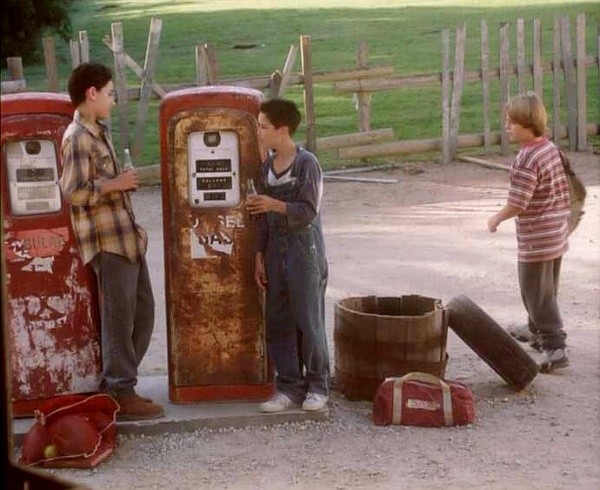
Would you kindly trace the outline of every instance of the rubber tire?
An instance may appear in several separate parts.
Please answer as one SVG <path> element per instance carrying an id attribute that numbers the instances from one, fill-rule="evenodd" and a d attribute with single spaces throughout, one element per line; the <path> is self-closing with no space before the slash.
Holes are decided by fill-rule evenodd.
<path id="1" fill-rule="evenodd" d="M 531 356 L 494 320 L 482 309 L 465 295 L 460 295 L 450 300 L 447 306 L 450 313 L 449 327 L 491 367 L 510 385 L 519 391 L 527 386 L 535 377 L 539 370 L 539 366 Z"/>

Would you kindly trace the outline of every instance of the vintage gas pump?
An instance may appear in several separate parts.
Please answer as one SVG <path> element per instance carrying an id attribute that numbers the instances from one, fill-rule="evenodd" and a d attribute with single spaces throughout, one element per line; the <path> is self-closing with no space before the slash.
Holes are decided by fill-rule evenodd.
<path id="1" fill-rule="evenodd" d="M 263 94 L 255 90 L 231 87 L 205 87 L 171 92 L 163 98 L 160 108 L 160 126 L 162 169 L 162 186 L 169 371 L 169 396 L 171 401 L 181 403 L 204 400 L 256 400 L 268 398 L 273 388 L 267 364 L 263 315 L 260 294 L 254 282 L 254 264 L 253 229 L 255 224 L 245 210 L 247 179 L 257 177 L 260 161 L 257 136 L 257 117 Z"/>
<path id="2" fill-rule="evenodd" d="M 28 416 L 47 398 L 63 394 L 91 392 L 97 389 L 101 367 L 99 334 L 100 328 L 96 282 L 93 272 L 82 266 L 71 226 L 68 207 L 61 197 L 58 180 L 61 169 L 59 155 L 62 136 L 72 118 L 73 108 L 69 98 L 64 94 L 30 93 L 1 96 L 1 180 L 4 242 L 3 249 L 6 265 L 7 313 L 13 412 L 14 416 Z"/>

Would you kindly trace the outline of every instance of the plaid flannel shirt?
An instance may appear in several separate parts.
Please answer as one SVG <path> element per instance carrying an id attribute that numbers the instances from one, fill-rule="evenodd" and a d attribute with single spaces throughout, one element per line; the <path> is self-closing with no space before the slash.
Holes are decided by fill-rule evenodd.
<path id="1" fill-rule="evenodd" d="M 129 195 L 125 192 L 112 192 L 104 195 L 100 194 L 100 181 L 114 178 L 120 171 L 108 129 L 100 122 L 93 124 L 83 118 L 79 112 L 75 111 L 74 119 L 65 132 L 61 146 L 62 172 L 59 183 L 63 193 L 70 204 L 71 221 L 80 251 L 83 263 L 88 264 L 99 252 L 108 252 L 125 257 L 133 263 L 140 261 L 144 256 L 147 248 L 147 235 L 144 229 L 136 223 Z"/>

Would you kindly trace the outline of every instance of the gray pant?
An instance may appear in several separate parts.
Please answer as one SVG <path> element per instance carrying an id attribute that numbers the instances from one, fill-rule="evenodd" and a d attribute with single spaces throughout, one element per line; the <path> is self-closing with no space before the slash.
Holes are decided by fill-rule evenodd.
<path id="1" fill-rule="evenodd" d="M 562 257 L 553 260 L 530 263 L 519 262 L 518 273 L 522 299 L 528 314 L 528 324 L 531 331 L 540 341 L 544 350 L 551 350 L 565 347 L 566 332 L 564 330 L 557 299 L 561 263 Z"/>
<path id="2" fill-rule="evenodd" d="M 114 395 L 134 392 L 134 387 L 137 383 L 138 367 L 149 346 L 154 325 L 154 300 L 146 260 L 134 264 L 124 257 L 103 251 L 92 260 L 91 265 L 97 275 L 99 288 L 101 307 L 101 342 L 103 369 L 100 390 Z"/>

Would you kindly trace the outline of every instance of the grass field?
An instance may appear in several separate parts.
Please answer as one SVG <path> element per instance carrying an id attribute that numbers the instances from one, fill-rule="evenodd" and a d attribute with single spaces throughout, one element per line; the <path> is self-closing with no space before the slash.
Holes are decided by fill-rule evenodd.
<path id="1" fill-rule="evenodd" d="M 165 84 L 193 83 L 195 78 L 194 47 L 206 41 L 216 46 L 221 78 L 268 74 L 282 68 L 290 45 L 298 43 L 299 35 L 311 35 L 313 67 L 316 71 L 354 67 L 358 40 L 365 40 L 369 46 L 369 63 L 391 65 L 401 74 L 439 72 L 441 68 L 441 31 L 450 28 L 452 38 L 456 26 L 463 21 L 467 25 L 466 69 L 478 69 L 480 23 L 483 18 L 489 25 L 490 67 L 498 66 L 498 28 L 503 21 L 511 25 L 510 37 L 512 60 L 516 59 L 516 19 L 525 19 L 527 58 L 531 59 L 532 19 L 539 18 L 542 24 L 543 56 L 546 61 L 552 60 L 552 27 L 555 14 L 570 14 L 573 37 L 576 14 L 587 13 L 587 31 L 586 48 L 589 55 L 597 55 L 596 39 L 600 22 L 600 1 L 512 0 L 448 0 L 428 1 L 406 0 L 302 0 L 209 1 L 183 0 L 168 2 L 156 0 L 75 0 L 72 18 L 74 37 L 79 30 L 87 31 L 90 42 L 90 58 L 112 64 L 112 55 L 102 42 L 103 37 L 111 32 L 111 22 L 122 22 L 126 51 L 143 66 L 150 19 L 157 16 L 163 23 L 156 81 Z M 397 138 L 408 139 L 435 137 L 441 135 L 441 91 L 435 87 L 378 92 L 373 95 L 372 124 L 374 128 L 393 127 Z M 318 85 L 315 89 L 317 136 L 325 136 L 357 131 L 358 119 L 351 95 L 334 96 L 332 83 Z M 481 94 L 478 82 L 464 86 L 460 133 L 480 132 L 482 128 Z M 146 129 L 142 164 L 158 163 L 159 159 L 157 103 L 153 102 Z M 588 120 L 599 120 L 598 70 L 594 68 L 588 72 Z M 44 89 L 44 66 L 25 66 L 25 74 L 29 89 Z M 59 42 L 57 49 L 60 59 L 59 74 L 63 90 L 70 70 L 69 46 Z M 499 108 L 498 84 L 492 83 L 492 108 Z M 292 88 L 287 95 L 298 102 L 302 101 L 301 88 Z M 545 99 L 551 100 L 551 80 L 548 75 L 545 79 Z M 337 165 L 330 155 L 321 155 L 326 167 Z M 234 44 L 257 44 L 255 49 L 233 49 Z M 499 126 L 500 117 L 494 114 L 493 129 Z M 129 84 L 138 85 L 138 81 L 132 73 Z M 299 56 L 295 71 L 301 70 Z M 135 110 L 130 110 L 132 127 Z M 304 138 L 301 127 L 297 140 Z"/>

